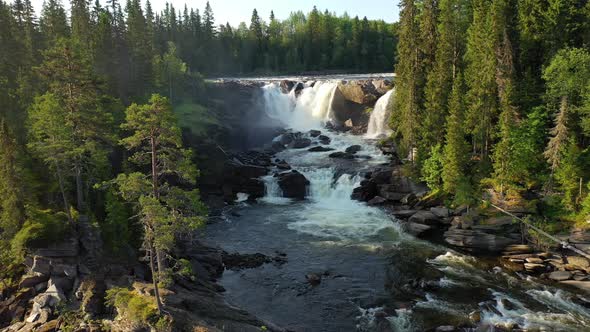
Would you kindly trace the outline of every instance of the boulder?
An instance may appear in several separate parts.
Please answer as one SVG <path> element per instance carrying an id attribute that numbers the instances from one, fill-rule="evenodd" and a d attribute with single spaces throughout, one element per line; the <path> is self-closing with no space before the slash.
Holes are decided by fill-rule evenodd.
<path id="1" fill-rule="evenodd" d="M 526 262 L 530 263 L 539 264 L 543 264 L 544 262 L 541 258 L 535 257 L 529 257 L 525 259 L 526 261 Z"/>
<path id="2" fill-rule="evenodd" d="M 424 235 L 428 232 L 434 228 L 432 226 L 411 222 L 405 222 L 407 223 L 403 223 L 403 229 L 407 232 L 417 237 L 420 237 Z"/>
<path id="3" fill-rule="evenodd" d="M 520 243 L 520 239 L 508 237 L 504 235 L 488 233 L 482 230 L 474 229 L 461 229 L 452 227 L 444 233 L 445 241 L 446 242 L 452 245 L 469 251 L 475 252 L 496 253 L 504 251 L 508 246 Z"/>
<path id="4" fill-rule="evenodd" d="M 402 219 L 406 219 L 414 215 L 418 211 L 414 210 L 400 210 L 398 211 L 393 211 L 392 214 L 397 218 Z"/>
<path id="5" fill-rule="evenodd" d="M 310 273 L 305 276 L 307 281 L 313 286 L 319 285 L 321 283 L 322 277 L 320 274 L 316 273 Z"/>
<path id="6" fill-rule="evenodd" d="M 35 274 L 48 275 L 50 274 L 51 268 L 51 260 L 45 257 L 37 255 L 33 257 L 33 263 L 31 268 L 30 271 Z"/>
<path id="7" fill-rule="evenodd" d="M 353 193 L 351 195 L 351 199 L 361 201 L 367 202 L 373 198 L 378 195 L 378 187 L 373 181 L 369 180 L 364 180 L 366 181 L 362 181 L 360 186 L 353 189 Z"/>
<path id="8" fill-rule="evenodd" d="M 379 196 L 375 196 L 375 197 L 368 201 L 367 204 L 367 205 L 371 206 L 375 206 L 384 204 L 387 200 L 386 198 Z"/>
<path id="9" fill-rule="evenodd" d="M 325 135 L 320 135 L 318 138 L 319 142 L 322 144 L 327 145 L 331 143 L 331 138 Z"/>
<path id="10" fill-rule="evenodd" d="M 303 200 L 307 193 L 307 188 L 310 183 L 305 177 L 304 175 L 295 170 L 289 172 L 281 173 L 277 175 L 279 187 L 281 188 L 284 197 L 298 199 Z"/>
<path id="11" fill-rule="evenodd" d="M 585 292 L 587 293 L 585 294 L 590 294 L 590 281 L 581 281 L 569 280 L 565 280 L 567 281 L 562 281 L 559 283 L 575 287 Z"/>
<path id="12" fill-rule="evenodd" d="M 279 85 L 281 89 L 282 92 L 286 94 L 290 92 L 293 88 L 295 86 L 295 82 L 288 80 L 282 80 Z"/>
<path id="13" fill-rule="evenodd" d="M 276 167 L 281 170 L 290 170 L 291 168 L 291 167 L 285 160 L 281 160 L 276 163 Z"/>
<path id="14" fill-rule="evenodd" d="M 427 211 L 418 211 L 408 219 L 409 222 L 427 225 L 431 225 L 432 226 L 437 225 L 440 223 L 440 219 L 435 215 L 431 212 Z"/>
<path id="15" fill-rule="evenodd" d="M 543 264 L 531 263 L 525 263 L 524 266 L 527 272 L 536 273 L 544 272 L 547 268 L 547 266 Z"/>
<path id="16" fill-rule="evenodd" d="M 19 284 L 19 289 L 32 287 L 45 282 L 49 279 L 49 275 L 38 274 L 34 274 L 36 275 L 27 275 L 23 276 L 20 283 Z"/>
<path id="17" fill-rule="evenodd" d="M 315 146 L 317 147 L 313 147 L 307 150 L 310 152 L 326 152 L 333 151 L 334 149 L 321 146 Z"/>
<path id="18" fill-rule="evenodd" d="M 563 281 L 568 280 L 572 278 L 572 273 L 568 271 L 555 271 L 551 273 L 550 273 L 548 277 L 548 278 L 553 280 L 556 281 Z"/>
<path id="19" fill-rule="evenodd" d="M 344 152 L 334 152 L 329 155 L 330 158 L 339 159 L 347 159 L 349 160 L 354 159 L 354 155 Z"/>
<path id="20" fill-rule="evenodd" d="M 371 180 L 377 184 L 388 184 L 391 182 L 392 174 L 392 169 L 390 168 L 385 168 L 383 169 L 379 169 L 374 171 L 371 175 Z"/>
<path id="21" fill-rule="evenodd" d="M 431 212 L 435 215 L 440 218 L 448 218 L 450 215 L 450 211 L 448 208 L 442 207 L 433 207 L 431 208 L 430 209 L 430 213 Z"/>
<path id="22" fill-rule="evenodd" d="M 321 131 L 317 130 L 310 130 L 309 133 L 310 136 L 315 138 L 316 137 L 320 136 L 321 135 Z"/>
<path id="23" fill-rule="evenodd" d="M 51 332 L 58 331 L 59 325 L 59 320 L 56 319 L 48 322 L 44 324 L 37 329 L 36 328 L 36 332 Z"/>
<path id="24" fill-rule="evenodd" d="M 307 138 L 296 138 L 296 139 L 292 141 L 289 145 L 290 148 L 297 149 L 302 149 L 310 146 L 311 144 L 311 139 Z"/>
<path id="25" fill-rule="evenodd" d="M 363 148 L 359 145 L 353 145 L 345 149 L 345 152 L 351 154 L 355 154 L 361 150 Z"/>

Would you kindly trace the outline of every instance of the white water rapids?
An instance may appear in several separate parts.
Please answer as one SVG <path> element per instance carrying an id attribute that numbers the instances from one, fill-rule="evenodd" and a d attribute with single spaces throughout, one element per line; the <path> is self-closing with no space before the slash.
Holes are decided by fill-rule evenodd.
<path id="1" fill-rule="evenodd" d="M 577 294 L 543 284 L 538 280 L 520 280 L 514 275 L 497 269 L 470 256 L 457 253 L 440 246 L 421 241 L 403 233 L 399 225 L 382 210 L 350 199 L 352 191 L 361 182 L 364 169 L 387 162 L 387 158 L 374 145 L 374 139 L 388 132 L 387 123 L 389 104 L 396 94 L 393 90 L 379 99 L 371 116 L 368 133 L 363 137 L 327 131 L 323 126 L 333 115 L 332 100 L 337 83 L 327 81 L 306 87 L 296 96 L 294 92 L 283 94 L 276 83 L 263 86 L 265 109 L 270 117 L 283 123 L 286 128 L 298 131 L 318 145 L 317 138 L 311 137 L 309 130 L 320 130 L 331 139 L 329 152 L 309 152 L 305 149 L 287 149 L 274 157 L 286 160 L 292 168 L 302 173 L 310 181 L 306 201 L 293 201 L 284 197 L 273 174 L 263 177 L 267 193 L 258 205 L 251 207 L 255 217 L 247 220 L 252 224 L 230 224 L 241 231 L 233 233 L 220 227 L 217 237 L 233 245 L 237 243 L 249 248 L 259 241 L 270 248 L 288 251 L 289 262 L 281 268 L 268 268 L 235 274 L 227 286 L 242 304 L 253 303 L 258 312 L 287 323 L 298 324 L 303 316 L 309 325 L 293 325 L 295 331 L 354 331 L 348 328 L 334 329 L 335 321 L 324 321 L 345 304 L 353 303 L 357 310 L 356 331 L 381 331 L 384 310 L 386 323 L 393 332 L 434 330 L 437 326 L 471 324 L 469 314 L 477 310 L 481 318 L 477 331 L 491 331 L 518 327 L 526 331 L 590 331 L 590 312 L 580 302 Z M 324 281 L 308 293 L 293 293 L 293 283 L 310 267 L 316 268 L 318 264 L 337 271 L 344 276 Z M 330 153 L 343 150 L 352 145 L 360 145 L 362 150 L 357 153 L 371 158 L 343 162 L 355 164 L 353 170 L 328 157 Z M 433 287 L 424 291 L 404 288 L 407 279 L 428 278 Z M 387 298 L 386 303 L 365 306 L 353 299 L 377 295 Z M 399 302 L 411 304 L 404 307 L 396 307 Z M 374 275 L 385 274 L 384 281 Z M 291 316 L 281 314 L 293 310 Z M 375 257 L 384 261 L 370 261 Z"/>

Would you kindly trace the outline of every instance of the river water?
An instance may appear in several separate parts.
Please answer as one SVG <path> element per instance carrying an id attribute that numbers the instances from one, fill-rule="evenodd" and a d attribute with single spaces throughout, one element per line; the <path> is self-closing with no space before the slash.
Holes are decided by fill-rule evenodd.
<path id="1" fill-rule="evenodd" d="M 205 238 L 230 252 L 251 253 L 259 252 L 271 256 L 284 252 L 288 261 L 284 264 L 267 264 L 258 268 L 239 271 L 226 271 L 221 280 L 228 301 L 262 318 L 294 331 L 424 331 L 446 325 L 471 326 L 470 313 L 477 312 L 481 318 L 477 331 L 499 331 L 503 328 L 518 328 L 528 331 L 590 331 L 590 311 L 584 305 L 582 295 L 544 283 L 540 280 L 504 271 L 495 260 L 476 258 L 456 252 L 446 247 L 419 240 L 403 232 L 398 222 L 379 209 L 350 199 L 353 188 L 359 184 L 363 171 L 388 161 L 374 145 L 376 141 L 364 137 L 328 132 L 321 127 L 331 116 L 330 103 L 336 84 L 327 80 L 307 87 L 298 98 L 293 94 L 283 94 L 275 83 L 263 87 L 266 112 L 292 129 L 305 132 L 316 128 L 332 139 L 329 147 L 339 151 L 357 143 L 363 147 L 358 154 L 372 157 L 337 163 L 327 157 L 330 152 L 311 152 L 289 149 L 277 155 L 306 176 L 310 183 L 307 200 L 292 201 L 281 197 L 280 189 L 272 176 L 265 177 L 267 195 L 255 204 L 239 202 L 223 220 L 207 227 Z M 313 287 L 306 279 L 307 274 L 322 275 L 321 283 Z"/>

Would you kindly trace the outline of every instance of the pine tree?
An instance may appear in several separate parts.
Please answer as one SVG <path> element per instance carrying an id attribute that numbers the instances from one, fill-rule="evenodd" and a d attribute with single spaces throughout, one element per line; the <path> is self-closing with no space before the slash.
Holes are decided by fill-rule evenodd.
<path id="1" fill-rule="evenodd" d="M 81 43 L 88 47 L 91 40 L 90 12 L 88 7 L 87 0 L 71 0 L 71 23 L 72 37 L 77 39 L 79 43 Z"/>
<path id="2" fill-rule="evenodd" d="M 425 89 L 425 100 L 421 140 L 423 146 L 433 146 L 444 134 L 444 126 L 440 125 L 445 121 L 448 110 L 449 97 L 451 93 L 453 80 L 462 65 L 462 56 L 464 49 L 464 31 L 465 27 L 463 15 L 465 15 L 466 3 L 461 0 L 440 0 L 439 5 L 439 22 L 437 28 L 437 34 L 435 58 L 432 68 L 428 73 Z"/>
<path id="3" fill-rule="evenodd" d="M 60 38 L 67 37 L 69 34 L 69 27 L 67 23 L 66 12 L 59 0 L 45 0 L 41 13 L 40 22 L 40 29 L 46 44 L 49 46 Z"/>
<path id="4" fill-rule="evenodd" d="M 465 180 L 467 168 L 467 163 L 469 159 L 469 147 L 465 139 L 464 120 L 465 107 L 463 102 L 464 94 L 463 79 L 461 74 L 457 73 L 453 83 L 452 92 L 449 101 L 449 114 L 447 118 L 446 129 L 445 144 L 443 154 L 443 168 L 442 172 L 443 190 L 449 194 L 455 194 L 461 182 Z"/>
<path id="5" fill-rule="evenodd" d="M 473 151 L 479 153 L 481 160 L 486 161 L 492 144 L 493 124 L 498 112 L 497 99 L 496 70 L 496 37 L 490 9 L 491 5 L 487 0 L 475 0 L 473 4 L 473 21 L 468 30 L 466 57 L 467 64 L 465 77 L 468 89 L 467 110 L 467 123 L 473 139 Z"/>
<path id="6" fill-rule="evenodd" d="M 72 169 L 75 181 L 77 208 L 79 212 L 86 212 L 85 198 L 86 188 L 92 187 L 91 179 L 86 176 L 95 167 L 102 166 L 106 158 L 105 145 L 114 139 L 110 127 L 112 120 L 112 114 L 104 110 L 100 102 L 101 90 L 93 73 L 89 56 L 80 44 L 75 40 L 62 40 L 57 41 L 56 46 L 46 51 L 44 55 L 45 60 L 38 70 L 48 89 L 48 93 L 38 99 L 32 109 L 31 124 L 33 128 L 31 146 L 44 161 L 55 168 L 62 192 L 65 197 L 65 185 L 64 169 Z M 55 114 L 47 114 L 55 106 Z M 52 144 L 56 144 L 54 152 Z"/>
<path id="7" fill-rule="evenodd" d="M 187 234 L 203 222 L 204 206 L 199 200 L 198 191 L 182 189 L 164 181 L 171 178 L 189 185 L 194 185 L 198 170 L 191 164 L 191 151 L 182 149 L 181 133 L 169 101 L 165 98 L 154 94 L 147 105 L 132 104 L 127 110 L 125 123 L 122 128 L 131 132 L 131 136 L 123 139 L 121 143 L 132 153 L 130 160 L 139 166 L 149 166 L 150 170 L 149 174 L 133 173 L 128 175 L 122 174 L 116 179 L 120 190 L 124 198 L 136 204 L 140 219 L 144 226 L 144 241 L 149 254 L 155 295 L 159 311 L 162 313 L 163 305 L 160 297 L 158 284 L 164 275 L 163 253 L 171 249 L 177 233 Z"/>
<path id="8" fill-rule="evenodd" d="M 23 167 L 20 158 L 19 147 L 10 132 L 6 122 L 0 119 L 0 197 L 2 197 L 0 204 L 0 241 L 6 241 L 11 239 L 16 234 L 23 224 L 25 217 L 25 202 L 27 198 L 25 197 Z"/>
<path id="9" fill-rule="evenodd" d="M 394 109 L 396 113 L 390 118 L 397 120 L 392 124 L 395 129 L 397 134 L 400 138 L 400 147 L 402 152 L 411 153 L 418 143 L 417 130 L 420 126 L 419 113 L 421 100 L 420 99 L 423 76 L 422 68 L 420 64 L 419 43 L 419 27 L 417 23 L 418 9 L 414 0 L 403 0 L 400 4 L 401 9 L 400 16 L 398 54 L 399 60 L 395 68 L 397 76 L 396 83 L 396 96 Z"/>

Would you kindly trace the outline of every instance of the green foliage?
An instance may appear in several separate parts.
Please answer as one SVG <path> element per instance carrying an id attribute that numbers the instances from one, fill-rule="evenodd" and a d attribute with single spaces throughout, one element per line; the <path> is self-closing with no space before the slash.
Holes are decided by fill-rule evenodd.
<path id="1" fill-rule="evenodd" d="M 581 152 L 578 146 L 574 143 L 570 141 L 564 149 L 565 150 L 562 157 L 560 166 L 556 171 L 554 175 L 556 180 L 564 194 L 563 201 L 565 207 L 570 210 L 575 211 L 579 206 L 582 197 L 579 196 L 580 184 L 580 179 L 583 175 L 582 168 L 580 164 L 580 158 Z"/>
<path id="2" fill-rule="evenodd" d="M 106 304 L 114 308 L 116 308 L 119 315 L 141 326 L 154 326 L 158 323 L 160 319 L 154 299 L 150 297 L 138 294 L 134 291 L 124 288 L 113 288 L 106 291 Z"/>
<path id="3" fill-rule="evenodd" d="M 23 257 L 27 250 L 31 248 L 39 248 L 64 239 L 68 234 L 71 229 L 67 221 L 67 216 L 60 212 L 56 213 L 50 210 L 40 210 L 32 208 L 27 211 L 27 219 L 21 228 L 11 241 L 11 248 L 16 257 Z"/>
<path id="4" fill-rule="evenodd" d="M 176 273 L 183 277 L 191 279 L 195 279 L 195 275 L 192 266 L 191 262 L 186 259 L 182 258 L 178 260 L 177 259 L 174 269 L 175 273 Z"/>
<path id="5" fill-rule="evenodd" d="M 184 103 L 174 107 L 174 112 L 178 120 L 178 122 L 181 128 L 188 130 L 194 135 L 200 137 L 205 137 L 208 133 L 212 126 L 218 127 L 224 125 L 218 118 L 213 110 L 207 108 L 201 105 L 193 103 Z"/>
<path id="6" fill-rule="evenodd" d="M 100 224 L 101 230 L 101 234 L 107 248 L 115 254 L 121 254 L 124 249 L 128 248 L 130 243 L 132 243 L 132 229 L 130 225 L 131 219 L 131 213 L 127 206 L 123 203 L 123 199 L 111 191 L 106 193 L 105 204 L 106 219 Z"/>
<path id="7" fill-rule="evenodd" d="M 443 159 L 442 148 L 440 144 L 431 147 L 430 156 L 424 163 L 422 169 L 422 180 L 426 182 L 429 188 L 435 191 L 438 191 L 442 189 L 443 181 L 442 182 L 443 166 Z"/>

